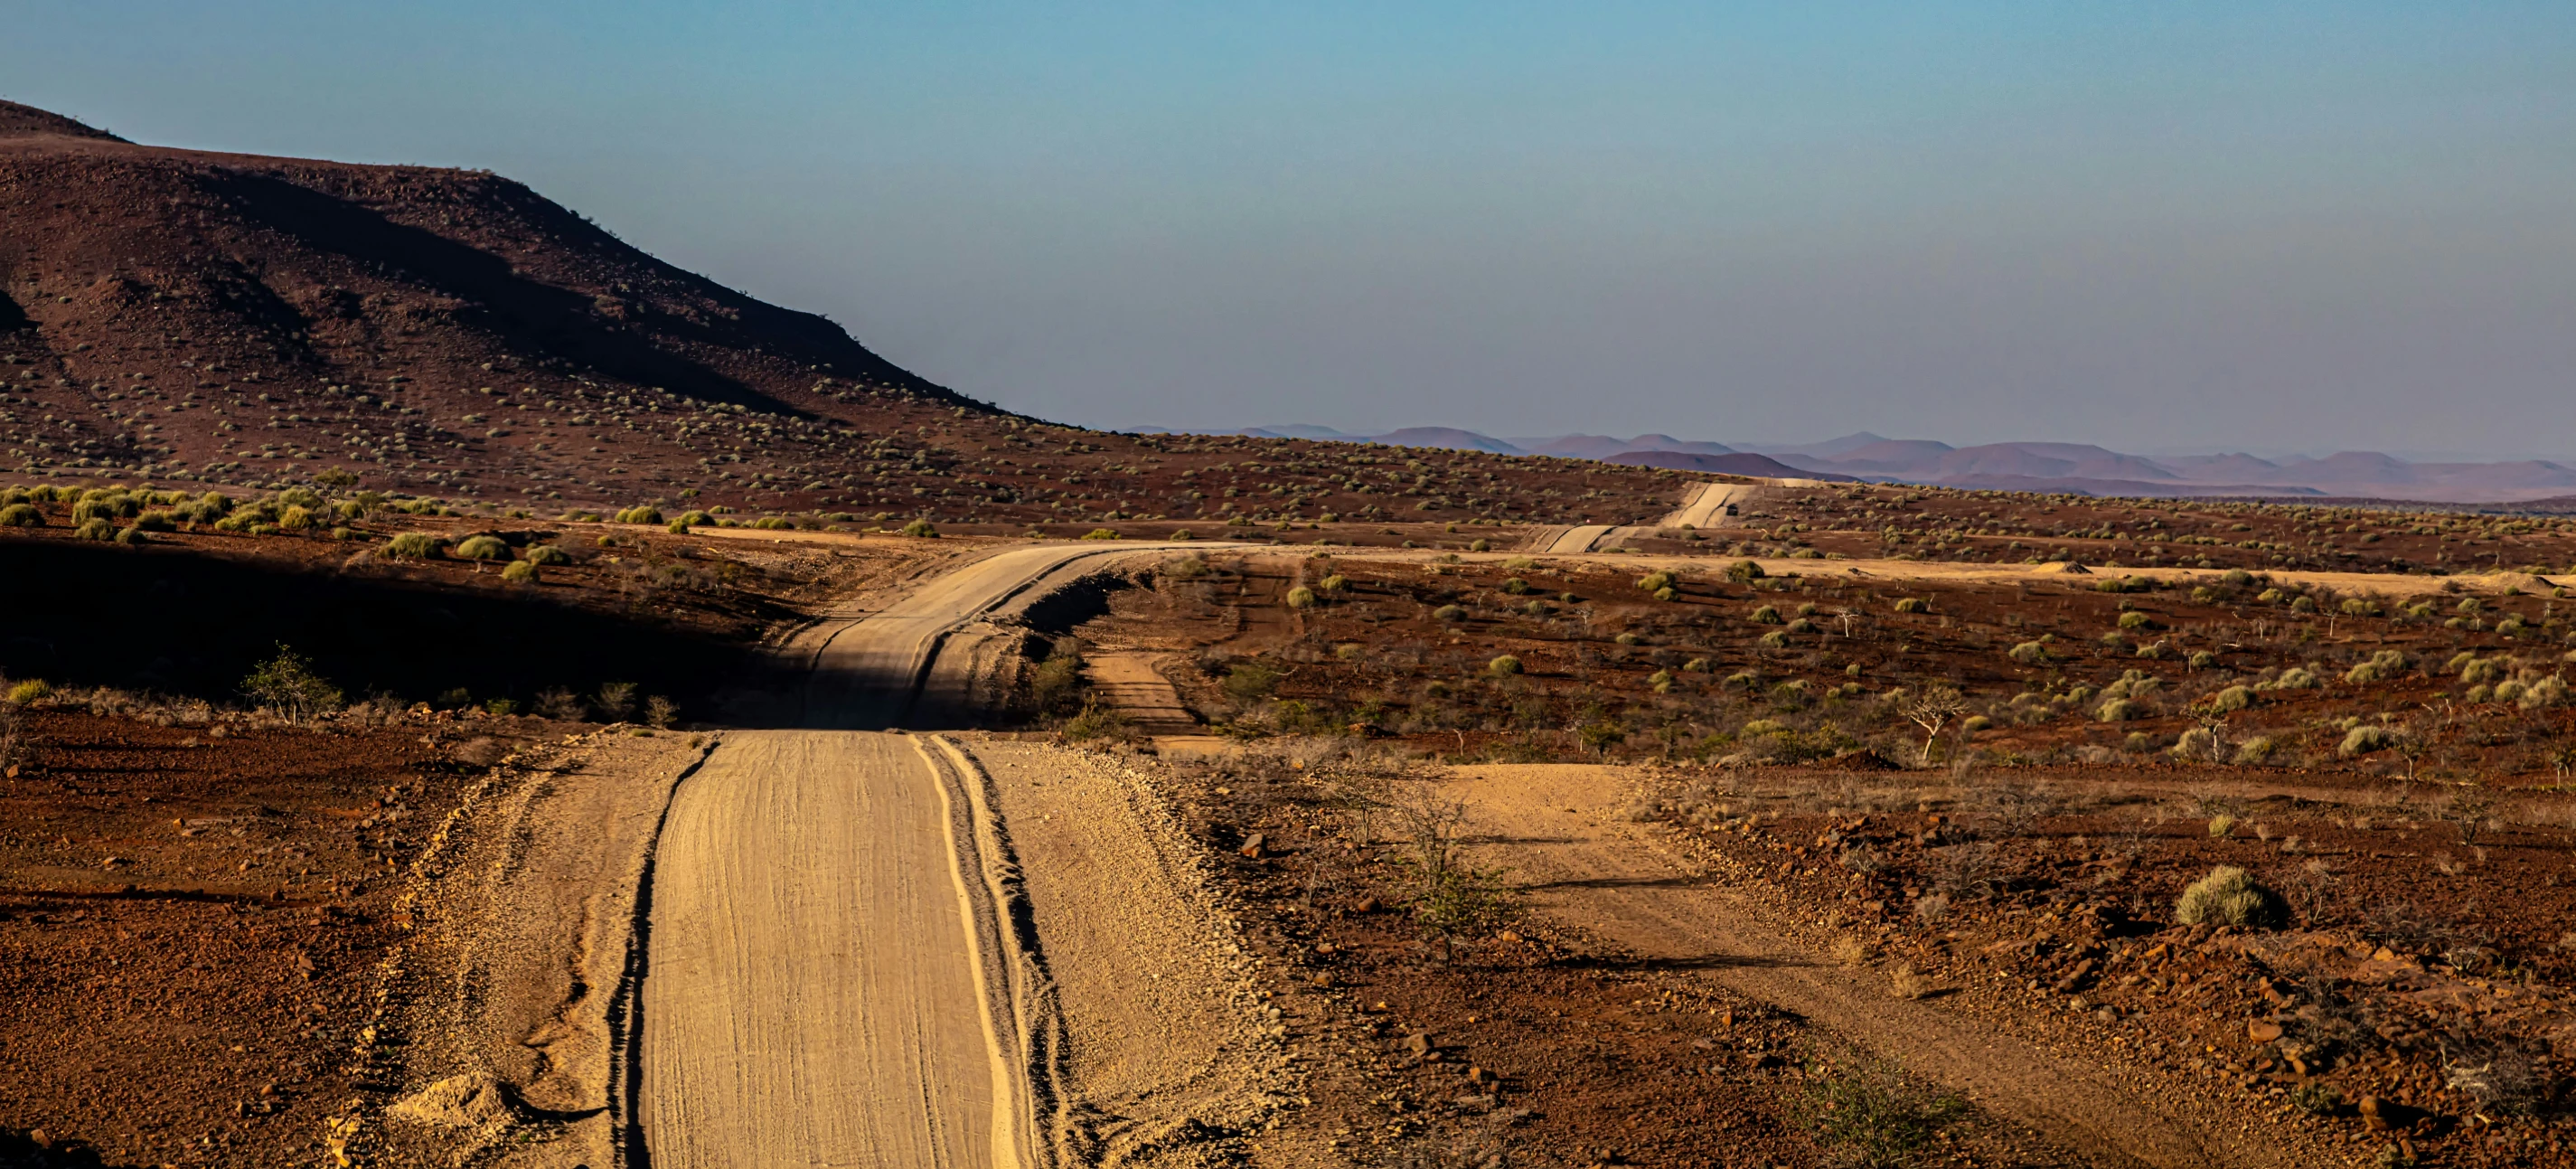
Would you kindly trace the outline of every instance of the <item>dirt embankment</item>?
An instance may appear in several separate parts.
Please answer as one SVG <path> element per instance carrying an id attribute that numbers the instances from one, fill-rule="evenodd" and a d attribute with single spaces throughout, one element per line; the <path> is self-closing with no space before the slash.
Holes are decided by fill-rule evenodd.
<path id="1" fill-rule="evenodd" d="M 360 1163 L 393 1166 L 603 1166 L 616 1162 L 627 1114 L 621 1049 L 630 1041 L 640 902 L 671 793 L 710 749 L 705 737 L 610 728 L 521 749 L 468 789 L 409 872 L 395 905 L 412 929 L 380 962 L 375 990 L 379 1012 L 363 1033 L 356 1062 L 367 1090 L 328 1132 L 336 1150 Z"/>

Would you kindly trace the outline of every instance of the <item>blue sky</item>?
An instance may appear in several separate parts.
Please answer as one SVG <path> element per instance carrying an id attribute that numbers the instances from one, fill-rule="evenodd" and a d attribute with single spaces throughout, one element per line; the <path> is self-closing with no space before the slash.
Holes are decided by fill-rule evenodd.
<path id="1" fill-rule="evenodd" d="M 1860 429 L 1965 442 L 2046 438 L 2144 447 L 2576 454 L 2576 5 L 2238 3 L 891 5 L 33 3 L 19 5 L 0 53 L 0 93 L 158 144 L 491 168 L 523 180 L 654 252 L 770 300 L 829 314 L 886 355 L 979 397 L 1091 425 L 1454 424 L 1501 434 L 1656 430 L 1695 437 L 1805 439 Z"/>

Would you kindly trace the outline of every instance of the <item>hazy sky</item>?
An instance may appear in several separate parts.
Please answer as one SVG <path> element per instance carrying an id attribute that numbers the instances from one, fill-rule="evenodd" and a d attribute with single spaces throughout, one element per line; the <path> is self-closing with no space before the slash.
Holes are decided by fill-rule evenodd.
<path id="1" fill-rule="evenodd" d="M 151 143 L 491 168 L 526 181 L 649 250 L 766 299 L 830 315 L 887 356 L 975 396 L 1089 425 L 1454 424 L 1497 434 L 1664 431 L 1688 437 L 1811 439 L 1858 429 L 1960 442 L 2049 438 L 2137 448 L 2465 451 L 2576 456 L 2576 4 L 2555 2 L 1897 3 L 938 4 L 140 3 L 22 0 L 0 42 L 0 92 Z"/>

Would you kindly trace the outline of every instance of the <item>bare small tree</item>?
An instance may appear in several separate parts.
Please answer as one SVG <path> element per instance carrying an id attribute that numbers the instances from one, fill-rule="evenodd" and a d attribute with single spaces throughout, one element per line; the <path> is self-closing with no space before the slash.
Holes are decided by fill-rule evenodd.
<path id="1" fill-rule="evenodd" d="M 1457 940 L 1487 935 L 1500 927 L 1516 911 L 1516 893 L 1502 881 L 1502 871 L 1481 869 L 1467 863 L 1460 851 L 1460 833 L 1466 819 L 1466 805 L 1424 781 L 1405 784 L 1390 804 L 1396 820 L 1411 837 L 1411 862 L 1416 866 L 1416 888 L 1411 900 L 1412 915 L 1426 936 L 1441 943 L 1444 961 L 1454 961 Z"/>
<path id="2" fill-rule="evenodd" d="M 1962 694 L 1954 688 L 1943 686 L 1928 689 L 1918 694 L 1909 695 L 1897 704 L 1899 713 L 1923 729 L 1927 736 L 1918 761 L 1919 766 L 1928 765 L 1930 752 L 1943 728 L 1968 709 L 1968 703 Z"/>
<path id="3" fill-rule="evenodd" d="M 2226 760 L 2226 726 L 2229 712 L 2221 709 L 2215 697 L 2210 696 L 2195 703 L 2187 710 L 2196 727 L 2207 734 L 2210 760 L 2213 764 L 2223 764 Z"/>

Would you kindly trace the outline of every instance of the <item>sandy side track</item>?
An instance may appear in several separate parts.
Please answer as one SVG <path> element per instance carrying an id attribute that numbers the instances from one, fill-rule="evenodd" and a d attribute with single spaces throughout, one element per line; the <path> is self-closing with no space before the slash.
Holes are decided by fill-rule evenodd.
<path id="1" fill-rule="evenodd" d="M 1583 765 L 1500 765 L 1459 769 L 1448 790 L 1468 803 L 1480 862 L 1507 866 L 1539 912 L 1570 922 L 1633 951 L 1647 962 L 1698 971 L 1736 991 L 1775 1004 L 1918 1072 L 1962 1090 L 1984 1107 L 2032 1126 L 2098 1165 L 2174 1168 L 2211 1166 L 2286 1166 L 2336 1163 L 2325 1151 L 2294 1148 L 2277 1133 L 2239 1135 L 2233 1123 L 2175 1100 L 2157 1099 L 2143 1075 L 2100 1053 L 2084 1056 L 2055 1053 L 1976 1021 L 1958 1018 L 1933 1001 L 1904 1001 L 1887 993 L 1884 973 L 1837 968 L 1758 922 L 1752 892 L 1670 858 L 1620 821 L 1629 792 L 1618 769 Z"/>

